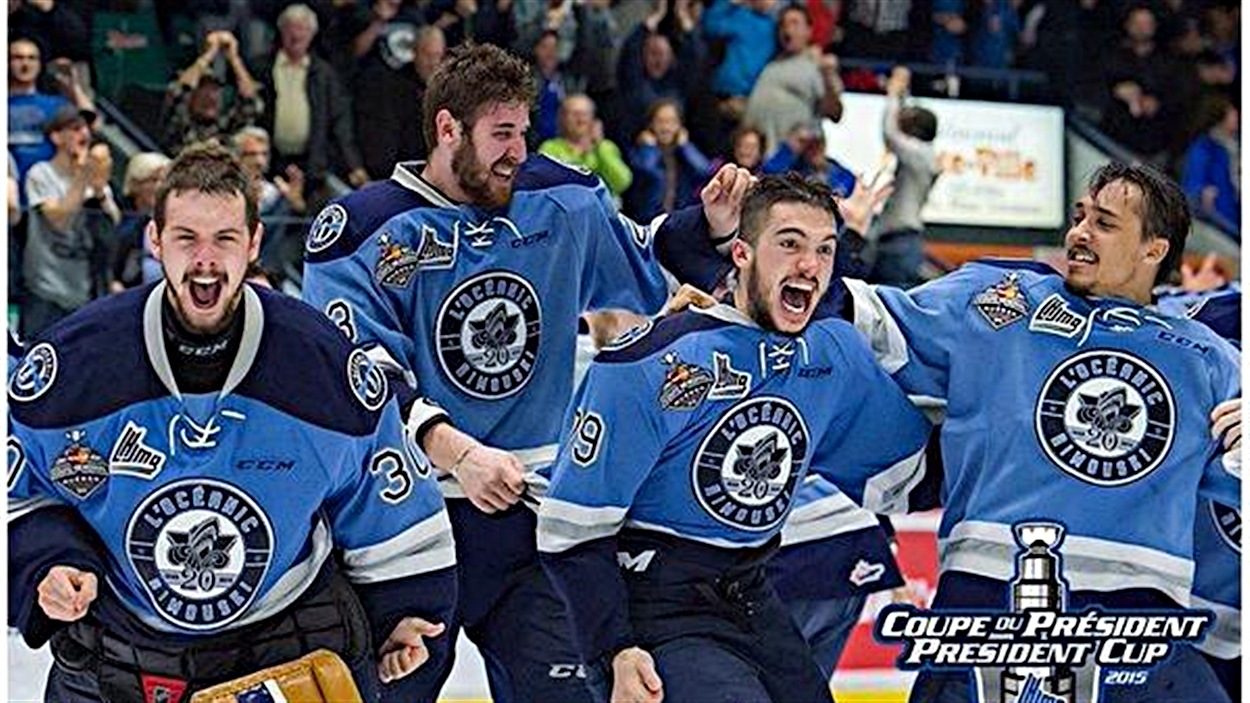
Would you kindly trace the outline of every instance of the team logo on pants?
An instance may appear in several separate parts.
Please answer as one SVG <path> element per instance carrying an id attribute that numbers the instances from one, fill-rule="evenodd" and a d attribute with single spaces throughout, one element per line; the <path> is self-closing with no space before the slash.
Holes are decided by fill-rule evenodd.
<path id="1" fill-rule="evenodd" d="M 272 558 L 274 538 L 269 518 L 247 494 L 233 485 L 205 479 L 190 479 L 173 483 L 151 494 L 132 516 L 127 527 L 126 548 L 138 582 L 144 586 L 155 611 L 171 623 L 189 630 L 215 630 L 241 617 L 257 595 Z"/>
<path id="2" fill-rule="evenodd" d="M 1160 373 L 1143 360 L 1122 351 L 1094 350 L 1071 357 L 1054 370 L 1043 385 L 1035 415 L 1035 430 L 1044 452 L 1055 465 L 1073 477 L 1099 486 L 1120 486 L 1139 480 L 1158 467 L 1170 449 L 1175 431 L 1175 407 L 1173 397 Z"/>
<path id="3" fill-rule="evenodd" d="M 541 331 L 541 306 L 535 291 L 528 281 L 510 272 L 494 270 L 473 277 L 458 285 L 444 300 L 437 317 L 437 355 L 444 373 L 459 389 L 471 396 L 484 399 L 504 398 L 519 392 L 532 377 L 538 351 Z"/>
<path id="4" fill-rule="evenodd" d="M 732 408 L 721 417 L 700 446 L 693 464 L 692 484 L 699 503 L 712 517 L 725 524 L 748 531 L 764 531 L 774 528 L 783 521 L 792 504 L 797 483 L 809 450 L 809 434 L 801 414 L 789 401 L 774 396 L 751 399 Z"/>

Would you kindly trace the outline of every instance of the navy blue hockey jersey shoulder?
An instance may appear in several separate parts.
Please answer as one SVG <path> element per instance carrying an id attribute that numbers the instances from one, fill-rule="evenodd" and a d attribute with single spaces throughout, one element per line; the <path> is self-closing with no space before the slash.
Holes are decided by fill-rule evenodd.
<path id="1" fill-rule="evenodd" d="M 294 298 L 262 289 L 256 289 L 264 310 L 265 328 L 254 364 L 236 392 L 256 399 L 302 420 L 330 430 L 358 436 L 373 432 L 378 422 L 378 412 L 390 396 L 386 375 L 362 351 L 356 350 L 332 322 L 313 308 Z"/>
<path id="2" fill-rule="evenodd" d="M 400 213 L 418 208 L 436 206 L 426 197 L 392 178 L 370 184 L 335 201 L 323 208 L 309 227 L 305 244 L 305 259 L 310 262 L 324 262 L 350 255 L 384 223 Z"/>
<path id="3" fill-rule="evenodd" d="M 153 284 L 95 301 L 55 324 L 27 343 L 25 356 L 10 379 L 8 388 L 11 411 L 20 422 L 34 428 L 79 424 L 111 413 L 123 407 L 165 395 L 166 390 L 152 369 L 143 341 L 143 307 Z"/>
<path id="4" fill-rule="evenodd" d="M 566 185 L 579 185 L 592 189 L 600 184 L 599 178 L 592 172 L 581 167 L 571 166 L 541 154 L 536 154 L 529 157 L 519 169 L 514 186 L 515 191 L 531 191 Z"/>
<path id="5" fill-rule="evenodd" d="M 649 357 L 665 349 L 682 337 L 693 333 L 725 326 L 731 324 L 720 320 L 687 310 L 677 314 L 661 318 L 641 328 L 629 331 L 603 349 L 593 360 L 597 363 L 632 363 Z"/>

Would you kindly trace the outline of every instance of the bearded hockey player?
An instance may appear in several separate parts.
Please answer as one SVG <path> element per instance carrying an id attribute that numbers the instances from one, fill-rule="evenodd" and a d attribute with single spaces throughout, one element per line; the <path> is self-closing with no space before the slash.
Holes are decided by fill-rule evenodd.
<path id="1" fill-rule="evenodd" d="M 297 301 L 243 284 L 247 263 L 256 259 L 263 234 L 250 181 L 234 158 L 217 146 L 190 147 L 174 162 L 161 189 L 147 236 L 164 269 L 164 281 L 89 305 L 30 341 L 23 362 L 9 382 L 9 618 L 34 648 L 49 640 L 55 660 L 46 689 L 47 701 L 186 701 L 194 691 L 325 648 L 345 660 L 365 700 L 374 700 L 379 681 L 407 676 L 423 662 L 455 605 L 454 549 L 447 515 L 426 457 L 402 435 L 401 408 L 380 371 L 321 315 Z"/>
<path id="2" fill-rule="evenodd" d="M 585 311 L 612 307 L 652 313 L 663 305 L 669 288 L 651 247 L 653 230 L 693 223 L 706 238 L 713 217 L 718 235 L 736 228 L 738 203 L 727 198 L 705 212 L 696 207 L 647 228 L 619 214 L 599 178 L 542 156 L 529 157 L 525 140 L 534 95 L 529 65 L 495 46 L 477 44 L 452 53 L 431 80 L 425 99 L 424 129 L 432 149 L 428 163 L 400 163 L 390 181 L 363 189 L 327 207 L 313 224 L 307 241 L 304 298 L 336 321 L 347 336 L 404 373 L 421 394 L 447 410 L 449 423 L 412 414 L 407 421 L 442 476 L 458 548 L 460 608 L 448 636 L 455 638 L 463 628 L 488 661 L 492 697 L 512 703 L 564 703 L 590 700 L 562 605 L 536 560 L 534 512 L 518 502 L 525 491 L 542 492 L 534 472 L 554 459 L 563 413 L 572 392 L 572 373 L 579 316 Z M 453 663 L 448 657 L 383 693 L 398 702 L 436 695 Z M 730 177 L 722 193 L 742 195 L 750 175 L 727 166 Z"/>
<path id="3" fill-rule="evenodd" d="M 929 425 L 874 362 L 870 350 L 846 322 L 816 310 L 833 272 L 837 208 L 829 188 L 794 175 L 764 177 L 748 191 L 741 214 L 742 237 L 732 245 L 739 282 L 732 302 L 660 320 L 649 333 L 598 355 L 570 410 L 571 432 L 552 468 L 551 484 L 539 510 L 539 549 L 544 564 L 567 603 L 592 682 L 614 700 L 732 701 L 828 701 L 830 691 L 804 640 L 763 572 L 807 471 L 814 471 L 876 510 L 905 509 L 908 488 L 921 476 Z M 889 426 L 891 442 L 878 442 L 872 427 Z"/>

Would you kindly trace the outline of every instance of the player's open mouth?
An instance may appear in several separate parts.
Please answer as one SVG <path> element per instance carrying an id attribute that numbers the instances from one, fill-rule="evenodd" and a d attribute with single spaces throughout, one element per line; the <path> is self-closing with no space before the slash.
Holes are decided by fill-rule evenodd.
<path id="1" fill-rule="evenodd" d="M 1086 247 L 1080 246 L 1071 247 L 1067 252 L 1067 259 L 1069 263 L 1086 264 L 1094 264 L 1098 263 L 1098 256 L 1091 250 Z"/>
<path id="2" fill-rule="evenodd" d="M 782 284 L 780 299 L 783 309 L 789 313 L 799 315 L 807 312 L 813 301 L 816 285 L 807 281 L 790 281 Z"/>
<path id="3" fill-rule="evenodd" d="M 517 169 L 516 166 L 495 165 L 491 170 L 492 175 L 503 180 L 511 180 L 516 174 Z"/>
<path id="4" fill-rule="evenodd" d="M 205 276 L 207 277 L 194 277 L 189 280 L 189 289 L 191 300 L 196 308 L 205 309 L 210 309 L 214 307 L 220 298 L 223 288 L 223 281 L 217 277 Z"/>

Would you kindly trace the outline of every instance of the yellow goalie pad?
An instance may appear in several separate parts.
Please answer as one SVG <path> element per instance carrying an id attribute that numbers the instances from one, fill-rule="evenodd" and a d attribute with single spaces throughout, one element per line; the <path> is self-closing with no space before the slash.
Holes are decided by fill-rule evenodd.
<path id="1" fill-rule="evenodd" d="M 320 649 L 298 659 L 263 669 L 252 674 L 217 685 L 193 694 L 190 703 L 363 703 L 348 666 L 338 655 L 328 650 Z"/>

